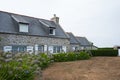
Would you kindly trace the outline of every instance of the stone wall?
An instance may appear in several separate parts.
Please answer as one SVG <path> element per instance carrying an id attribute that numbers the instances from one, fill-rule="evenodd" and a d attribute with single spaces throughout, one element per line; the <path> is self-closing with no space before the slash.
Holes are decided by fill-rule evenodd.
<path id="1" fill-rule="evenodd" d="M 69 45 L 70 43 L 68 39 L 56 38 L 41 37 L 37 36 L 29 36 L 23 35 L 9 34 L 1 34 L 0 32 L 0 37 L 3 39 L 0 41 L 0 45 L 3 46 L 18 45 L 24 45 L 31 46 L 35 46 L 35 44 L 42 45 L 49 45 L 47 46 L 52 45 L 57 45 L 66 46 L 68 52 L 69 50 Z"/>
<path id="2" fill-rule="evenodd" d="M 76 51 L 77 50 L 79 50 L 79 45 L 75 44 L 70 44 L 70 51 L 75 51 L 75 49 L 73 48 L 77 47 Z"/>

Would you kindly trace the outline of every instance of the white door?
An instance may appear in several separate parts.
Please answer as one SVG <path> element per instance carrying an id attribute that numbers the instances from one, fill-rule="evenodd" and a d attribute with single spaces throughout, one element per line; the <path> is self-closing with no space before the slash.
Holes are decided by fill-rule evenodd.
<path id="1" fill-rule="evenodd" d="M 118 49 L 119 57 L 120 55 L 120 49 Z"/>

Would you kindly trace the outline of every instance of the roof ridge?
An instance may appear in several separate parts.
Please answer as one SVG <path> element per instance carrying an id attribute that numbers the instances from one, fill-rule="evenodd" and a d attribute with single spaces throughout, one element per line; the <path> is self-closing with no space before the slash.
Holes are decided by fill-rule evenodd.
<path id="1" fill-rule="evenodd" d="M 40 18 L 34 17 L 32 16 L 19 14 L 11 12 L 3 11 L 0 10 L 0 12 L 6 13 L 9 14 L 21 16 L 26 17 L 37 19 L 43 19 L 44 20 L 51 21 L 51 20 Z"/>

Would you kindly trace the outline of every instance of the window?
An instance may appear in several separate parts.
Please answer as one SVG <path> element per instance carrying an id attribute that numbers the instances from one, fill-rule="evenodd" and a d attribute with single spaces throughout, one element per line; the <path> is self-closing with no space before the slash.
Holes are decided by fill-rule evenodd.
<path id="1" fill-rule="evenodd" d="M 19 52 L 26 52 L 27 50 L 27 46 L 19 45 L 15 45 L 13 46 L 12 47 L 12 52 L 18 53 Z"/>
<path id="2" fill-rule="evenodd" d="M 61 52 L 62 48 L 62 46 L 53 46 L 53 53 L 57 53 Z"/>
<path id="3" fill-rule="evenodd" d="M 19 27 L 19 32 L 28 32 L 28 24 L 21 24 L 20 22 Z"/>
<path id="4" fill-rule="evenodd" d="M 11 52 L 12 48 L 12 46 L 4 46 L 3 50 L 5 51 L 3 52 Z M 1 50 L 2 50 L 2 49 L 1 48 Z"/>
<path id="5" fill-rule="evenodd" d="M 49 31 L 50 36 L 51 35 L 55 35 L 55 29 L 54 28 L 50 28 Z"/>
<path id="6" fill-rule="evenodd" d="M 78 50 L 78 47 L 74 46 L 72 48 L 73 52 L 74 51 Z"/>
<path id="7" fill-rule="evenodd" d="M 39 45 L 38 47 L 38 51 L 42 53 L 44 52 L 44 46 L 43 45 Z"/>

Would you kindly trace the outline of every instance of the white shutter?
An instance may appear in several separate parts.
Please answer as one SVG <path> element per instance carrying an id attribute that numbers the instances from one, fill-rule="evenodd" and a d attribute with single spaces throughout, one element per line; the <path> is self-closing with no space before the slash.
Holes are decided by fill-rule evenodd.
<path id="1" fill-rule="evenodd" d="M 27 46 L 27 52 L 31 53 L 29 54 L 33 53 L 33 46 Z"/>
<path id="2" fill-rule="evenodd" d="M 62 49 L 65 53 L 66 51 L 66 46 L 62 46 Z"/>
<path id="3" fill-rule="evenodd" d="M 44 52 L 47 52 L 47 45 L 44 45 Z"/>
<path id="4" fill-rule="evenodd" d="M 53 46 L 49 46 L 48 51 L 51 53 L 53 53 Z"/>
<path id="5" fill-rule="evenodd" d="M 11 52 L 12 50 L 12 46 L 4 46 L 4 52 Z"/>
<path id="6" fill-rule="evenodd" d="M 35 44 L 35 54 L 38 54 L 38 46 L 39 45 Z"/>

